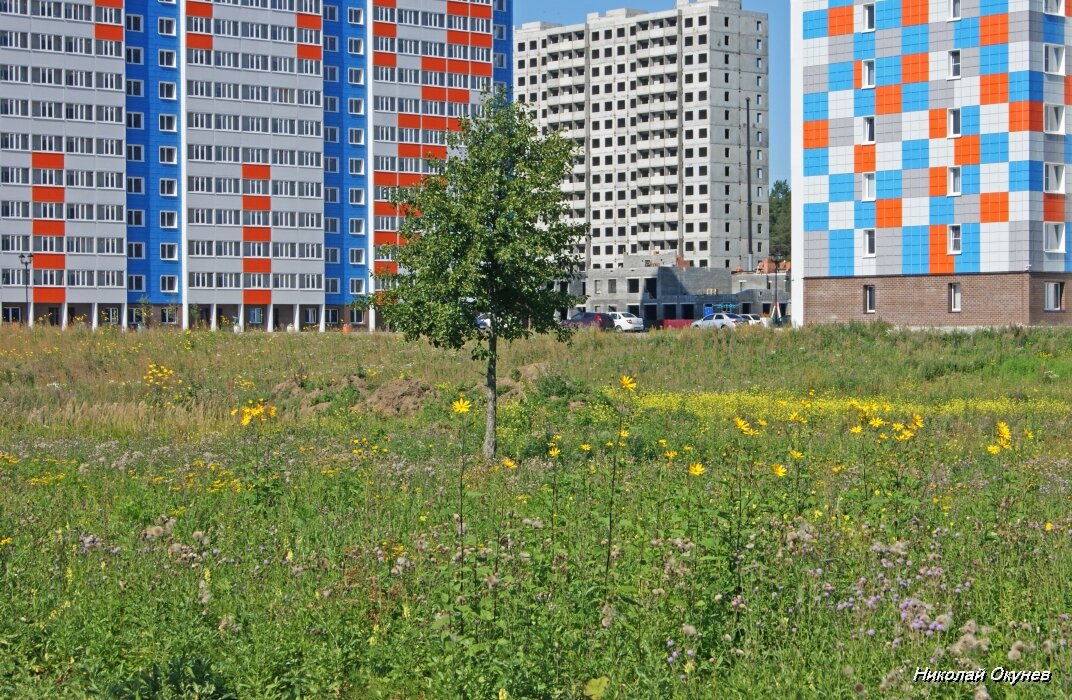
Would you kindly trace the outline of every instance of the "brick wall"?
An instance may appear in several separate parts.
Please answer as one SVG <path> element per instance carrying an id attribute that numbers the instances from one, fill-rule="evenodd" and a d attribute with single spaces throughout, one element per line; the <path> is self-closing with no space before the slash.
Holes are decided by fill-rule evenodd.
<path id="1" fill-rule="evenodd" d="M 883 276 L 846 278 L 842 277 L 805 278 L 805 324 L 882 321 L 905 326 L 970 327 L 1011 325 L 1072 325 L 1072 313 L 1068 309 L 1072 299 L 1072 273 L 1041 274 L 1021 272 L 963 275 Z M 1044 284 L 1048 281 L 1064 281 L 1065 289 L 1061 312 L 1044 312 Z M 951 312 L 949 284 L 961 284 L 961 312 Z M 875 285 L 875 313 L 865 313 L 864 307 L 864 285 Z"/>

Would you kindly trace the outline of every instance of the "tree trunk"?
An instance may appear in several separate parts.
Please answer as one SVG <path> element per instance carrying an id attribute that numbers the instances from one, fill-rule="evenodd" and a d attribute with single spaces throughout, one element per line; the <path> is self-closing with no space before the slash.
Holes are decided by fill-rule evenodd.
<path id="1" fill-rule="evenodd" d="M 499 320 L 491 318 L 492 326 L 490 330 L 488 345 L 488 354 L 486 378 L 487 402 L 487 409 L 485 434 L 483 449 L 484 458 L 489 462 L 495 459 L 497 447 L 496 442 L 497 398 L 497 340 L 494 325 Z"/>

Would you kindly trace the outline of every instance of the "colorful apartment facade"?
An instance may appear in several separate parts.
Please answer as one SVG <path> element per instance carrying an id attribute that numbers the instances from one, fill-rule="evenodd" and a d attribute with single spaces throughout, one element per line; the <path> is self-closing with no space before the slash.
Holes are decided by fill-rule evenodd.
<path id="1" fill-rule="evenodd" d="M 511 7 L 507 1 L 383 0 L 329 3 L 313 0 L 124 1 L 0 0 L 0 307 L 5 321 L 134 325 L 145 323 L 275 328 L 320 328 L 342 322 L 370 323 L 351 303 L 376 290 L 374 272 L 394 266 L 379 246 L 397 241 L 397 217 L 390 207 L 388 186 L 414 184 L 425 171 L 424 156 L 446 156 L 445 135 L 476 108 L 485 89 L 510 86 Z"/>
<path id="2" fill-rule="evenodd" d="M 1068 287 L 1072 274 L 1066 231 L 1072 216 L 1067 194 L 1066 169 L 1072 158 L 1066 114 L 1072 93 L 1072 82 L 1066 61 L 1072 3 L 1058 0 L 792 0 L 792 58 L 794 323 L 884 320 L 898 325 L 965 327 L 1011 324 L 1070 324 Z"/>

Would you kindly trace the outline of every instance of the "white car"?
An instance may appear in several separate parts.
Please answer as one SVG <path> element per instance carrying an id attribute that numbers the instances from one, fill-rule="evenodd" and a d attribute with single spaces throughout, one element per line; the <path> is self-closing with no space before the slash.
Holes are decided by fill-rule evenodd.
<path id="1" fill-rule="evenodd" d="M 763 320 L 761 316 L 757 314 L 739 314 L 747 321 L 747 325 L 764 325 Z"/>
<path id="2" fill-rule="evenodd" d="M 614 322 L 614 330 L 621 332 L 639 332 L 644 330 L 644 321 L 639 317 L 629 312 L 609 312 Z"/>
<path id="3" fill-rule="evenodd" d="M 694 321 L 691 325 L 693 328 L 720 329 L 724 328 L 733 329 L 738 325 L 738 321 L 733 314 L 723 313 L 714 313 L 705 315 L 702 319 Z"/>

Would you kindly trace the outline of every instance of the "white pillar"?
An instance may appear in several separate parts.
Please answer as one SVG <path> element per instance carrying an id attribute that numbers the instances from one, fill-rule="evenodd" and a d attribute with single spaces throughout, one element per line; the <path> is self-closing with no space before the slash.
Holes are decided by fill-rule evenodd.
<path id="1" fill-rule="evenodd" d="M 245 319 L 245 315 L 244 302 L 238 305 L 238 317 L 236 321 L 236 326 L 240 331 L 244 330 Z"/>
<path id="2" fill-rule="evenodd" d="M 326 329 L 326 304 L 321 304 L 319 308 L 319 332 L 323 333 Z"/>
<path id="3" fill-rule="evenodd" d="M 64 301 L 61 306 L 61 317 L 60 322 L 61 330 L 66 330 L 68 323 L 68 302 Z"/>
<path id="4" fill-rule="evenodd" d="M 128 329 L 128 306 L 126 302 L 121 304 L 120 310 L 121 314 L 120 323 L 123 329 Z"/>
<path id="5" fill-rule="evenodd" d="M 369 309 L 366 315 L 368 325 L 368 329 L 370 332 L 376 330 L 376 312 L 375 308 L 369 308 Z"/>
<path id="6" fill-rule="evenodd" d="M 31 300 L 28 305 L 27 312 L 28 319 L 28 323 L 29 327 L 33 328 L 35 324 L 34 313 L 34 302 Z"/>
<path id="7" fill-rule="evenodd" d="M 98 301 L 93 301 L 91 307 L 91 314 L 92 318 L 90 326 L 92 330 L 98 329 L 99 315 Z"/>
<path id="8" fill-rule="evenodd" d="M 293 328 L 295 332 L 301 331 L 300 312 L 300 304 L 296 303 L 293 307 Z"/>
<path id="9" fill-rule="evenodd" d="M 213 332 L 217 330 L 217 304 L 213 303 L 210 307 L 210 328 Z"/>
<path id="10" fill-rule="evenodd" d="M 274 331 L 274 304 L 269 303 L 267 306 L 266 327 L 266 331 L 270 333 Z"/>
<path id="11" fill-rule="evenodd" d="M 181 321 L 181 326 L 183 330 L 189 329 L 193 324 L 190 323 L 189 314 L 189 307 L 185 298 L 186 295 L 185 290 L 185 283 L 183 286 L 184 291 L 183 295 L 184 299 L 180 307 Z"/>

